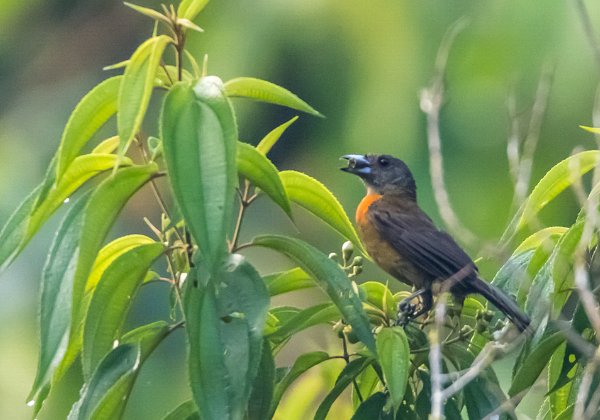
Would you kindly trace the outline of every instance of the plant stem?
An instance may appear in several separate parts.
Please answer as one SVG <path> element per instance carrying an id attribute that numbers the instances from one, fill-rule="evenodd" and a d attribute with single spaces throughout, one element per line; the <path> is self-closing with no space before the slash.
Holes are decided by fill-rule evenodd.
<path id="1" fill-rule="evenodd" d="M 237 248 L 237 243 L 238 243 L 244 216 L 246 209 L 252 202 L 256 196 L 249 197 L 250 187 L 250 182 L 247 180 L 245 180 L 244 192 L 240 196 L 240 209 L 230 244 L 230 252 L 234 252 Z"/>
<path id="2" fill-rule="evenodd" d="M 350 360 L 350 356 L 348 352 L 347 344 L 346 339 L 344 335 L 342 335 L 341 341 L 342 339 L 343 354 L 343 358 L 346 362 L 346 364 L 349 364 Z M 358 398 L 361 403 L 365 401 L 364 400 L 361 394 L 360 390 L 356 381 L 356 379 L 353 379 L 353 385 L 356 392 Z"/>

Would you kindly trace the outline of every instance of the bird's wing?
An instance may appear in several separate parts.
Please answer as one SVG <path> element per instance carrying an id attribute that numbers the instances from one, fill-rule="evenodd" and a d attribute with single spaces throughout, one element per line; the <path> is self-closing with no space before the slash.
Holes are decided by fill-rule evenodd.
<path id="1" fill-rule="evenodd" d="M 450 235 L 437 229 L 428 217 L 419 209 L 415 206 L 415 210 L 409 214 L 403 211 L 396 211 L 383 208 L 379 206 L 371 206 L 369 213 L 370 219 L 383 239 L 390 243 L 403 257 L 411 261 L 416 267 L 429 275 L 433 278 L 442 279 L 448 278 L 467 267 L 473 268 L 469 273 L 465 273 L 465 278 L 476 272 L 476 267 L 470 258 L 453 239 Z"/>

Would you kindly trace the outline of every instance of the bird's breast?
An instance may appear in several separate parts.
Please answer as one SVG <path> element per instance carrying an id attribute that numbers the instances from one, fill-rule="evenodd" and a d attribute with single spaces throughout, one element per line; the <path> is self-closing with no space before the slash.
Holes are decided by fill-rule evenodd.
<path id="1" fill-rule="evenodd" d="M 359 228 L 359 234 L 369 254 L 380 267 L 400 281 L 420 289 L 425 287 L 425 281 L 421 272 L 407 259 L 402 255 L 386 240 L 382 237 L 375 227 L 370 221 L 366 211 L 359 218 L 357 209 L 357 224 Z"/>

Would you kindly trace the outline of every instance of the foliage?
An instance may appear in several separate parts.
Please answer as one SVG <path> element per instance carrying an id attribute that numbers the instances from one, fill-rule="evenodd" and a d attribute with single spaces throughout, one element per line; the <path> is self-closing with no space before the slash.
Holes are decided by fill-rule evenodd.
<path id="1" fill-rule="evenodd" d="M 30 396 L 36 416 L 69 367 L 80 357 L 84 383 L 68 418 L 97 419 L 121 417 L 140 370 L 152 351 L 174 330 L 184 327 L 188 343 L 187 368 L 193 399 L 183 403 L 164 418 L 261 419 L 274 417 L 290 387 L 310 369 L 338 358 L 344 365 L 315 412 L 316 419 L 324 419 L 337 399 L 351 387 L 356 419 L 428 418 L 432 408 L 434 375 L 429 356 L 431 347 L 442 345 L 441 371 L 445 378 L 460 378 L 464 371 L 476 370 L 473 379 L 444 398 L 444 412 L 448 418 L 460 418 L 462 412 L 475 419 L 494 412 L 507 417 L 514 416 L 514 407 L 548 369 L 548 392 L 539 418 L 562 418 L 583 407 L 593 415 L 599 407 L 594 317 L 573 292 L 580 274 L 593 264 L 597 240 L 591 215 L 596 213 L 600 183 L 594 186 L 577 221 L 570 226 L 539 229 L 519 244 L 492 282 L 516 299 L 532 318 L 536 331 L 513 340 L 512 347 L 521 347 L 507 395 L 501 388 L 490 363 L 477 367 L 487 349 L 494 348 L 492 360 L 503 354 L 498 343 L 513 331 L 502 321 L 491 323 L 498 315 L 474 298 L 467 298 L 462 309 L 450 304 L 444 325 L 436 325 L 432 316 L 403 327 L 397 325 L 396 306 L 408 294 L 394 293 L 382 282 L 356 283 L 365 261 L 353 253 L 364 249 L 343 207 L 325 185 L 305 173 L 278 170 L 267 155 L 297 116 L 272 130 L 255 146 L 240 141 L 232 97 L 279 104 L 314 116 L 322 116 L 312 106 L 284 88 L 259 79 L 242 77 L 226 81 L 207 73 L 184 48 L 189 31 L 203 32 L 193 21 L 206 5 L 207 0 L 183 0 L 178 7 L 164 7 L 161 12 L 135 5 L 127 5 L 155 21 L 154 35 L 143 43 L 123 65 L 123 75 L 110 77 L 89 91 L 72 112 L 46 177 L 10 217 L 0 234 L 0 266 L 6 267 L 61 205 L 68 208 L 52 244 L 43 273 L 40 312 L 41 349 L 38 370 Z M 341 255 L 328 255 L 300 239 L 274 234 L 262 234 L 249 243 L 237 243 L 246 209 L 259 197 L 264 195 L 292 219 L 292 202 L 312 213 L 345 240 Z M 598 150 L 581 152 L 557 164 L 541 179 L 504 234 L 507 244 L 536 221 L 537 212 L 598 164 Z M 121 211 L 138 190 L 149 184 L 163 213 L 159 226 L 149 224 L 156 239 L 140 234 L 121 237 L 105 244 L 108 232 Z M 173 317 L 123 332 L 126 316 L 140 289 L 153 280 L 167 282 L 171 287 Z M 303 353 L 288 367 L 277 367 L 276 355 L 297 333 L 319 324 L 330 325 L 340 341 L 340 349 Z M 297 266 L 287 271 L 262 276 L 241 253 L 249 247 L 265 247 L 288 257 Z M 312 287 L 323 289 L 323 302 L 307 308 L 271 306 L 270 297 Z M 155 96 L 162 104 L 158 131 L 147 137 L 142 130 L 150 101 Z M 115 116 L 119 132 L 84 154 L 98 130 Z M 155 184 L 158 178 L 167 178 L 174 204 L 169 207 Z M 175 63 L 168 64 L 168 50 L 174 50 Z M 166 262 L 166 272 L 160 272 L 158 261 Z M 130 151 L 132 144 L 140 149 L 139 157 Z"/>

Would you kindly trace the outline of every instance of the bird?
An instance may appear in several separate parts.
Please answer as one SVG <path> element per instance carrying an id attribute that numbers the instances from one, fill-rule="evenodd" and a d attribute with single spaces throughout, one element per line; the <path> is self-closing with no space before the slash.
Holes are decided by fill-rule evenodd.
<path id="1" fill-rule="evenodd" d="M 415 179 L 405 162 L 388 154 L 350 154 L 341 157 L 349 162 L 340 170 L 359 176 L 366 186 L 366 194 L 356 209 L 356 221 L 360 237 L 368 253 L 377 265 L 398 280 L 413 287 L 416 291 L 398 304 L 399 318 L 403 315 L 407 321 L 429 312 L 433 305 L 433 295 L 449 291 L 460 306 L 468 294 L 480 294 L 508 317 L 521 332 L 526 330 L 530 324 L 530 320 L 514 301 L 501 290 L 481 278 L 473 261 L 449 234 L 437 228 L 433 221 L 418 205 Z M 412 303 L 417 297 L 420 302 L 418 306 Z"/>

